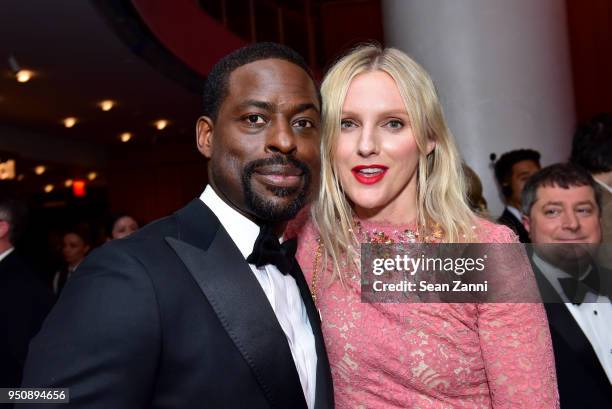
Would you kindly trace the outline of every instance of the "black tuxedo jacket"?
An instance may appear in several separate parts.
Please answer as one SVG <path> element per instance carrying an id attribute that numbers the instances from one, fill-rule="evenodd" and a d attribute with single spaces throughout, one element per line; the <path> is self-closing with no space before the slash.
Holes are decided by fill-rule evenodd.
<path id="1" fill-rule="evenodd" d="M 54 298 L 52 294 L 21 259 L 14 250 L 0 262 L 0 327 L 2 331 L 0 338 L 0 387 L 19 387 L 21 379 L 29 342 L 37 332 L 53 304 Z"/>
<path id="2" fill-rule="evenodd" d="M 111 242 L 94 252 L 80 265 L 66 285 L 56 306 L 32 343 L 26 366 L 23 387 L 70 387 L 71 408 L 131 409 L 144 408 L 306 408 L 305 398 L 286 338 L 263 291 L 242 255 L 216 217 L 198 198 L 173 215 L 153 223 L 125 239 Z M 333 408 L 333 391 L 330 370 L 320 328 L 320 320 L 299 266 L 295 263 L 297 282 L 306 307 L 315 338 L 317 354 L 316 409 Z"/>
<path id="3" fill-rule="evenodd" d="M 502 215 L 497 219 L 498 223 L 505 225 L 511 228 L 518 236 L 521 243 L 531 243 L 530 239 L 529 234 L 523 225 L 521 220 L 518 220 L 506 207 Z"/>
<path id="4" fill-rule="evenodd" d="M 548 280 L 544 276 L 537 266 L 533 265 L 533 269 L 541 293 L 546 294 L 546 299 L 554 302 L 544 304 L 548 318 L 554 352 L 561 407 L 561 409 L 571 408 L 592 409 L 608 409 L 612 407 L 612 387 L 602 366 L 588 339 Z"/>

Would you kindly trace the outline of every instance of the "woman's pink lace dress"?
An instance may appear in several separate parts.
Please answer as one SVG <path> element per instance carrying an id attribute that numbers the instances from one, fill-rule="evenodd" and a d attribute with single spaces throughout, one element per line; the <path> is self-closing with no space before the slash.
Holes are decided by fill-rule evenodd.
<path id="1" fill-rule="evenodd" d="M 336 404 L 338 408 L 554 408 L 559 406 L 553 354 L 545 311 L 541 304 L 370 304 L 360 303 L 360 277 L 356 274 L 348 280 L 348 287 L 342 287 L 340 283 L 328 284 L 329 270 L 318 275 L 317 302 L 322 318 L 322 325 L 334 382 Z M 289 229 L 299 240 L 297 258 L 309 283 L 312 279 L 313 262 L 317 249 L 318 234 L 304 212 Z M 478 229 L 480 241 L 484 243 L 516 242 L 516 236 L 507 228 L 482 220 Z M 362 222 L 362 227 L 368 231 L 387 231 L 403 229 L 407 226 L 380 225 Z"/>

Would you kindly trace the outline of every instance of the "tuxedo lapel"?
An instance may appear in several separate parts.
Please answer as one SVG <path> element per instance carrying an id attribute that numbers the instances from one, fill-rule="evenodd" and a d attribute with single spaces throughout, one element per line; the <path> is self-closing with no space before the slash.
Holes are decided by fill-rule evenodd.
<path id="1" fill-rule="evenodd" d="M 306 408 L 303 391 L 286 337 L 278 322 L 266 296 L 239 250 L 216 218 L 208 208 L 202 204 L 200 210 L 189 206 L 177 215 L 179 219 L 179 238 L 165 237 L 168 243 L 182 261 L 195 280 L 218 317 L 223 327 L 248 364 L 272 407 L 277 408 Z M 199 233 L 200 237 L 192 237 Z"/>
<path id="2" fill-rule="evenodd" d="M 296 281 L 307 312 L 315 340 L 315 344 L 317 356 L 316 392 L 315 405 L 315 409 L 334 408 L 333 399 L 333 386 L 329 363 L 322 333 L 320 315 L 312 299 L 311 293 L 302 271 L 294 258 L 291 274 Z"/>

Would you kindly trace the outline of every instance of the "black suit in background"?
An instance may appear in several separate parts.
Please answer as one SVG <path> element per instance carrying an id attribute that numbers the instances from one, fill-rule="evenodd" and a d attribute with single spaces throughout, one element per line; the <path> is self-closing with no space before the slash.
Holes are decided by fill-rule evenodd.
<path id="1" fill-rule="evenodd" d="M 28 346 L 31 339 L 39 330 L 42 323 L 52 306 L 54 298 L 51 293 L 20 258 L 14 250 L 0 262 L 0 324 L 2 331 L 0 338 L 0 387 L 19 387 L 21 381 L 23 366 L 25 362 Z"/>
<path id="2" fill-rule="evenodd" d="M 196 199 L 175 214 L 151 224 L 123 240 L 114 241 L 93 252 L 79 267 L 64 289 L 59 300 L 39 334 L 32 343 L 24 375 L 24 387 L 70 387 L 71 405 L 44 405 L 45 407 L 136 409 L 141 408 L 306 408 L 304 395 L 287 340 L 262 289 L 242 255 L 216 217 L 200 200 Z M 302 274 L 295 262 L 295 275 L 314 332 L 317 354 L 316 409 L 333 408 L 333 391 L 330 370 L 321 333 L 319 317 Z"/>
<path id="3" fill-rule="evenodd" d="M 563 302 L 561 298 L 537 266 L 532 264 L 538 285 L 545 300 L 554 301 L 544 304 L 548 318 L 554 352 L 561 407 L 561 409 L 608 409 L 612 407 L 612 387 L 602 366 L 590 342 Z"/>
<path id="4" fill-rule="evenodd" d="M 521 220 L 518 220 L 506 207 L 501 216 L 497 219 L 498 223 L 505 225 L 512 229 L 518 236 L 520 243 L 531 243 L 530 239 L 529 234 L 523 225 Z"/>

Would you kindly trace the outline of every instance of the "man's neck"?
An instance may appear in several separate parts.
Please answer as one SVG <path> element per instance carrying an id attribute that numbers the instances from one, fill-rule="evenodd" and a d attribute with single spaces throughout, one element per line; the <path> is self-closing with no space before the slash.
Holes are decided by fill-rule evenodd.
<path id="1" fill-rule="evenodd" d="M 12 248 L 14 246 L 7 240 L 0 240 L 0 254 L 1 254 L 8 250 Z"/>

